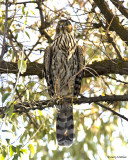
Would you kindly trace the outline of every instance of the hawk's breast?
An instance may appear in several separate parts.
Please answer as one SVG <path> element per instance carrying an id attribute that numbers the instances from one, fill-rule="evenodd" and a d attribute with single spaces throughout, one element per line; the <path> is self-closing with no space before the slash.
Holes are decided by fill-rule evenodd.
<path id="1" fill-rule="evenodd" d="M 66 34 L 62 34 L 56 37 L 52 45 L 52 51 L 53 49 L 52 56 L 53 54 L 52 61 L 51 70 L 53 78 L 54 85 L 54 89 L 58 94 L 59 92 L 63 95 L 67 95 L 70 89 L 69 90 L 69 85 L 73 86 L 74 85 L 75 75 L 77 72 L 77 57 L 75 53 L 76 48 L 76 44 L 74 40 L 74 37 L 68 33 Z"/>

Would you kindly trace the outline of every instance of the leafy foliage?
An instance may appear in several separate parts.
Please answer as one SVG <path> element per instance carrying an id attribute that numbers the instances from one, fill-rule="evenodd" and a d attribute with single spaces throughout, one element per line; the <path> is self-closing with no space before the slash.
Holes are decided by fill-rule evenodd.
<path id="1" fill-rule="evenodd" d="M 17 63 L 18 75 L 12 68 L 11 72 L 6 72 L 2 71 L 0 89 L 1 107 L 6 106 L 6 110 L 3 110 L 0 116 L 1 129 L 0 134 L 0 160 L 9 159 L 15 160 L 26 157 L 31 160 L 40 159 L 54 160 L 55 159 L 71 159 L 75 160 L 82 159 L 108 159 L 105 157 L 119 154 L 115 144 L 117 140 L 122 149 L 120 149 L 122 154 L 123 155 L 127 153 L 122 150 L 128 147 L 126 134 L 127 132 L 127 124 L 121 119 L 110 112 L 103 109 L 99 106 L 93 103 L 89 104 L 74 105 L 75 132 L 76 136 L 73 145 L 69 148 L 62 148 L 56 145 L 55 128 L 55 108 L 46 108 L 43 110 L 32 110 L 28 112 L 24 109 L 24 113 L 13 113 L 14 105 L 25 102 L 34 102 L 50 98 L 47 92 L 47 86 L 45 80 L 33 75 L 25 76 L 20 76 L 27 71 L 27 66 L 31 62 L 43 63 L 42 57 L 43 59 L 44 49 L 52 42 L 55 31 L 55 27 L 58 20 L 62 18 L 69 18 L 74 26 L 74 32 L 77 43 L 85 46 L 85 65 L 101 61 L 105 60 L 122 59 L 127 62 L 128 50 L 128 42 L 121 38 L 122 31 L 112 27 L 116 16 L 117 25 L 125 27 L 124 28 L 128 33 L 126 14 L 121 10 L 121 7 L 125 12 L 128 4 L 125 2 L 116 7 L 118 1 L 112 0 L 110 2 L 102 0 L 88 0 L 60 1 L 54 1 L 48 0 L 42 1 L 38 0 L 32 1 L 9 1 L 7 6 L 3 0 L 0 3 L 0 34 L 1 54 L 3 49 L 4 49 L 3 61 Z M 93 75 L 90 77 L 84 78 L 82 81 L 81 94 L 88 97 L 96 96 L 103 95 L 101 96 L 118 94 L 121 95 L 128 93 L 128 76 L 120 74 L 113 74 L 105 75 L 103 72 L 101 76 L 91 68 L 84 68 Z M 127 110 L 128 106 L 127 102 L 115 102 L 111 103 L 105 102 L 103 104 L 113 109 L 117 112 L 121 113 L 127 116 L 128 114 Z M 102 11 L 98 2 L 102 5 L 106 4 L 113 14 L 115 16 L 109 21 Z M 4 9 L 8 7 L 7 35 L 4 34 L 6 13 Z M 6 43 L 3 46 L 3 40 L 5 36 Z M 122 68 L 122 63 L 118 63 L 118 67 Z M 104 61 L 104 66 L 106 65 Z"/>

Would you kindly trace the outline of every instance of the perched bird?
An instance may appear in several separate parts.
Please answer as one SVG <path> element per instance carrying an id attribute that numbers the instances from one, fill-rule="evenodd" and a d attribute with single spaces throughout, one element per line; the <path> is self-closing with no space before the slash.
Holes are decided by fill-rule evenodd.
<path id="1" fill-rule="evenodd" d="M 73 28 L 71 22 L 68 20 L 60 20 L 57 25 L 56 30 L 56 34 L 54 39 L 51 45 L 46 48 L 44 55 L 44 68 L 45 76 L 48 86 L 48 92 L 50 96 L 51 97 L 65 97 L 78 96 L 80 92 L 81 83 L 81 79 L 83 71 L 84 62 L 83 51 L 82 47 L 77 45 L 74 38 Z M 57 136 L 58 145 L 63 146 L 68 146 L 72 144 L 73 143 L 74 133 L 73 111 L 73 108 L 72 103 L 68 103 L 64 101 L 64 98 L 62 98 L 63 100 L 61 103 L 56 106 L 57 110 L 56 121 L 56 138 Z"/>

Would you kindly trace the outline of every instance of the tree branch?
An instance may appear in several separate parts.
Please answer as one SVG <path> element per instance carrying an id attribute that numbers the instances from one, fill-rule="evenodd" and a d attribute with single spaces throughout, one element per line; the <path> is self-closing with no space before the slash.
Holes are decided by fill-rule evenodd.
<path id="1" fill-rule="evenodd" d="M 101 11 L 101 12 L 104 16 L 112 29 L 117 33 L 124 42 L 128 45 L 128 30 L 125 29 L 120 23 L 118 17 L 115 17 L 115 16 L 111 10 L 110 10 L 108 5 L 107 4 L 104 0 L 94 0 L 94 1 L 97 5 Z"/>
<path id="2" fill-rule="evenodd" d="M 93 62 L 92 64 L 86 66 L 84 73 L 84 77 L 92 77 L 94 75 L 96 76 L 109 74 L 111 73 L 123 75 L 128 75 L 128 61 L 122 61 L 115 59 L 111 60 L 105 60 L 97 62 Z M 41 71 L 43 68 L 43 64 L 39 64 L 34 62 L 30 62 L 32 63 L 28 63 L 27 69 L 26 71 L 22 76 L 32 75 L 36 75 L 42 78 L 43 78 L 42 71 Z M 19 70 L 18 69 L 17 63 L 3 61 L 0 65 L 0 73 L 14 73 L 14 74 L 18 73 Z"/>
<path id="3" fill-rule="evenodd" d="M 112 59 L 114 60 L 105 60 L 97 62 L 93 62 L 91 65 L 87 65 L 87 67 L 86 67 L 89 71 L 86 71 L 85 69 L 84 76 L 85 77 L 92 77 L 92 75 L 99 76 L 99 75 L 114 74 L 127 75 L 128 73 L 128 61 L 123 61 L 116 59 Z M 89 73 L 90 70 L 91 73 Z M 90 69 L 87 68 L 89 67 Z"/>
<path id="4" fill-rule="evenodd" d="M 34 75 L 38 75 L 36 76 L 42 77 L 42 73 L 41 69 L 44 68 L 42 66 L 44 65 L 33 62 L 30 62 L 32 63 L 28 63 L 27 70 L 24 74 L 20 74 L 23 76 Z M 10 73 L 17 74 L 19 72 L 18 68 L 18 64 L 16 63 L 3 61 L 0 63 L 0 74 L 5 73 Z"/>
<path id="5" fill-rule="evenodd" d="M 42 110 L 49 107 L 53 107 L 53 106 L 58 104 L 58 102 L 63 100 L 64 101 L 70 103 L 76 104 L 89 103 L 89 104 L 95 102 L 93 103 L 102 102 L 107 102 L 112 103 L 118 101 L 128 101 L 128 94 L 124 94 L 126 95 L 110 95 L 94 97 L 90 97 L 90 98 L 82 96 L 81 98 L 74 98 L 76 97 L 69 98 L 65 98 L 63 99 L 57 98 L 53 100 L 54 99 L 49 100 L 45 100 L 30 102 L 31 103 L 27 102 L 20 103 L 16 105 L 14 105 L 14 112 L 22 112 L 31 110 L 35 110 L 37 109 Z M 7 107 L 0 107 L 0 112 L 1 112 L 7 109 Z"/>
<path id="6" fill-rule="evenodd" d="M 6 37 L 7 33 L 7 25 L 8 21 L 7 23 L 8 15 L 8 0 L 6 0 L 6 5 L 5 18 L 5 22 L 4 35 L 2 49 L 0 59 L 1 61 L 5 53 Z"/>
<path id="7" fill-rule="evenodd" d="M 105 109 L 110 111 L 111 112 L 115 115 L 116 115 L 125 120 L 128 121 L 128 118 L 123 115 L 120 114 L 108 107 L 107 107 L 104 105 L 100 103 L 95 103 Z"/>
<path id="8" fill-rule="evenodd" d="M 116 0 L 111 0 L 111 1 L 123 15 L 127 18 L 128 18 L 128 9 L 126 8 L 122 5 L 122 1 Z"/>
<path id="9" fill-rule="evenodd" d="M 38 3 L 35 1 L 29 1 L 23 2 L 25 1 L 21 2 L 8 2 L 9 6 L 10 5 L 22 4 L 25 5 L 29 3 Z M 0 2 L 0 4 L 5 4 L 5 2 Z"/>
<path id="10" fill-rule="evenodd" d="M 121 115 L 110 108 L 106 107 L 103 105 L 97 102 L 107 102 L 112 103 L 116 101 L 128 101 L 128 94 L 124 94 L 126 95 L 109 95 L 96 97 L 92 97 L 88 98 L 89 97 L 74 98 L 76 97 L 72 98 L 65 98 L 63 99 L 57 98 L 53 100 L 54 99 L 49 100 L 35 101 L 28 103 L 30 102 L 25 102 L 14 105 L 14 108 L 13 113 L 26 113 L 30 111 L 31 110 L 36 110 L 36 109 L 40 110 L 44 110 L 46 108 L 53 107 L 53 106 L 58 104 L 59 102 L 64 101 L 70 103 L 76 104 L 89 103 L 89 104 L 94 102 L 95 103 L 102 107 L 102 108 L 106 108 L 104 109 L 108 110 L 122 118 L 128 121 L 128 119 L 122 115 Z M 9 110 L 10 106 L 6 106 L 4 107 L 0 107 L 0 115 L 3 114 L 7 113 L 7 110 Z"/>
<path id="11" fill-rule="evenodd" d="M 128 75 L 128 59 L 127 61 L 123 61 L 116 59 L 112 59 L 114 60 L 105 60 L 96 62 L 96 61 L 91 64 L 87 65 L 85 69 L 84 68 L 84 73 L 83 78 L 96 76 L 102 75 L 113 74 Z M 21 76 L 36 75 L 42 78 L 44 77 L 43 72 L 43 64 L 40 64 L 35 62 L 31 62 L 27 64 L 27 69 L 25 73 L 21 74 Z M 17 74 L 19 72 L 17 63 L 2 61 L 0 64 L 0 74 L 5 73 L 12 73 Z"/>
<path id="12" fill-rule="evenodd" d="M 119 59 L 122 60 L 121 54 L 120 53 L 116 46 L 116 43 L 115 45 L 113 38 L 109 35 L 111 34 L 107 34 L 108 38 L 108 42 L 111 43 L 115 50 Z"/>
<path id="13" fill-rule="evenodd" d="M 52 43 L 53 40 L 51 38 L 45 30 L 47 28 L 50 26 L 50 23 L 46 21 L 45 21 L 43 13 L 42 4 L 43 3 L 39 0 L 37 0 L 37 3 L 40 15 L 41 25 L 39 29 L 39 30 L 41 34 L 41 35 L 45 36 L 46 39 L 47 37 L 48 42 L 51 43 Z"/>
<path id="14" fill-rule="evenodd" d="M 125 85 L 128 84 L 128 82 L 123 81 L 116 78 L 114 78 L 111 76 L 107 75 L 107 77 L 116 81 L 117 82 L 124 83 Z"/>

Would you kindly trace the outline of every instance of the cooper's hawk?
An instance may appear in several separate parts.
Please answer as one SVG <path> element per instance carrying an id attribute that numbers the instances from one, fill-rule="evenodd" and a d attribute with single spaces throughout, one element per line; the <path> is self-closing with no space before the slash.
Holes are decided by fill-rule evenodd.
<path id="1" fill-rule="evenodd" d="M 48 86 L 48 91 L 50 96 L 53 97 L 61 97 L 76 96 L 80 93 L 81 81 L 82 69 L 84 64 L 83 51 L 82 47 L 78 46 L 75 41 L 73 32 L 73 28 L 69 20 L 60 20 L 56 28 L 56 34 L 53 42 L 50 46 L 46 48 L 44 56 L 44 66 L 45 76 Z M 72 103 L 68 103 L 63 100 L 62 103 L 57 105 L 57 109 L 56 134 L 57 140 L 59 145 L 64 146 L 68 146 L 72 144 L 74 136 L 74 129 L 73 114 L 73 110 Z"/>

